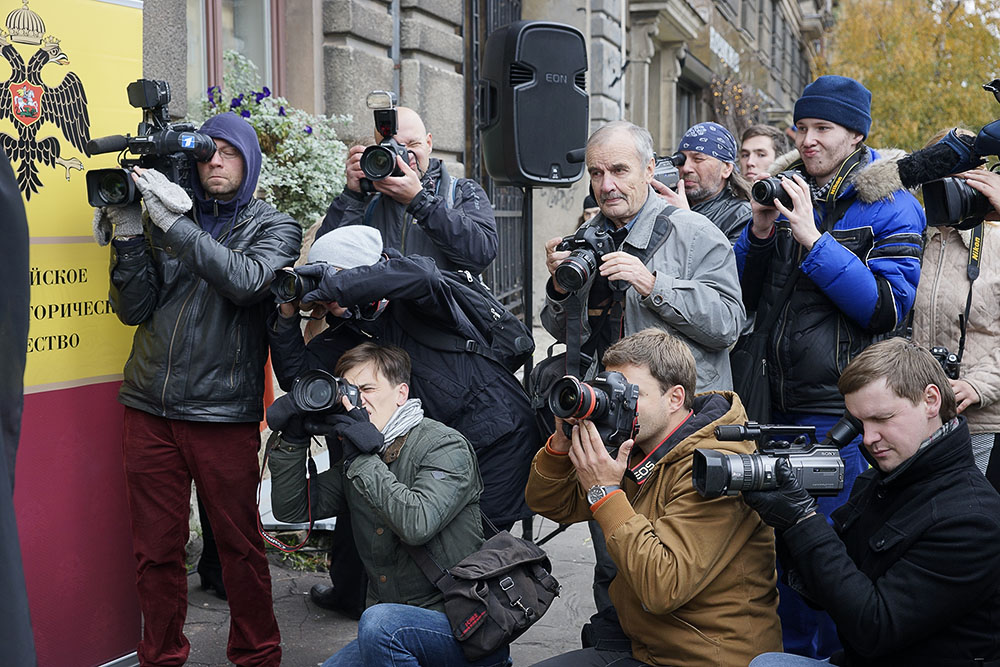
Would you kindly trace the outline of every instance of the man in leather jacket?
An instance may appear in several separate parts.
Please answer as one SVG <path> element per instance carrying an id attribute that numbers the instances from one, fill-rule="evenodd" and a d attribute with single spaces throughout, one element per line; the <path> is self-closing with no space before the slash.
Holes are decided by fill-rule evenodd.
<path id="1" fill-rule="evenodd" d="M 207 120 L 200 130 L 215 140 L 217 150 L 211 159 L 192 168 L 193 203 L 185 191 L 157 171 L 136 169 L 133 177 L 145 203 L 148 219 L 141 218 L 138 204 L 97 210 L 94 235 L 105 244 L 112 235 L 110 300 L 123 324 L 137 326 L 118 399 L 126 406 L 123 449 L 140 604 L 144 620 L 138 655 L 141 665 L 183 664 L 191 648 L 183 633 L 187 591 L 185 556 L 192 477 L 210 518 L 221 558 L 231 614 L 227 657 L 237 665 L 279 665 L 281 656 L 280 637 L 272 608 L 268 564 L 256 526 L 256 491 L 267 347 L 264 323 L 272 301 L 268 289 L 276 270 L 295 261 L 301 240 L 301 228 L 293 219 L 253 196 L 261 166 L 261 153 L 254 128 L 237 115 L 228 112 Z"/>
<path id="2" fill-rule="evenodd" d="M 688 208 L 703 215 L 716 224 L 733 244 L 738 240 L 744 228 L 752 220 L 752 211 L 749 201 L 749 185 L 736 168 L 737 154 L 737 144 L 735 138 L 725 127 L 713 122 L 701 122 L 689 128 L 682 138 L 678 149 L 686 158 L 685 163 L 679 167 L 680 180 L 676 192 L 667 188 L 660 182 L 653 180 L 652 185 L 667 202 L 680 208 Z"/>
<path id="3" fill-rule="evenodd" d="M 830 526 L 786 462 L 777 464 L 778 489 L 744 493 L 743 498 L 778 534 L 779 555 L 785 566 L 788 584 L 832 616 L 845 651 L 833 654 L 830 663 L 844 666 L 915 667 L 1000 666 L 1000 577 L 1000 497 L 975 465 L 966 417 L 957 415 L 956 398 L 941 367 L 928 350 L 899 337 L 873 344 L 848 365 L 838 381 L 848 409 L 864 426 L 862 452 L 872 467 L 857 478 L 848 502 L 832 513 Z M 826 664 L 799 656 L 766 654 L 755 659 L 751 667 Z"/>

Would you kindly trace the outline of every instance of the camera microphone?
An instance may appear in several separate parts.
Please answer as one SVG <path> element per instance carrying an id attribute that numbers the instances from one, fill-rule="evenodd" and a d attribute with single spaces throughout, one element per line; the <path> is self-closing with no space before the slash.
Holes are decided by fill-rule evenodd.
<path id="1" fill-rule="evenodd" d="M 565 157 L 566 163 L 576 164 L 584 162 L 586 150 L 585 146 L 580 148 L 571 150 L 566 153 Z"/>
<path id="2" fill-rule="evenodd" d="M 106 153 L 119 152 L 126 149 L 128 145 L 128 138 L 122 135 L 110 135 L 108 136 L 91 139 L 86 146 L 87 152 L 92 155 Z"/>

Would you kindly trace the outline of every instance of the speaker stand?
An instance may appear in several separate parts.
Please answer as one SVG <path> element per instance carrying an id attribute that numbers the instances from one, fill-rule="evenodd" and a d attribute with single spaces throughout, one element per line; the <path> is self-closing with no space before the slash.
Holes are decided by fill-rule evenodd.
<path id="1" fill-rule="evenodd" d="M 532 290 L 533 270 L 532 266 L 533 248 L 533 224 L 532 220 L 533 208 L 533 187 L 526 184 L 523 188 L 522 206 L 523 242 L 523 274 L 522 278 L 523 290 L 523 306 L 524 322 L 533 336 Z M 523 369 L 523 385 L 528 388 L 528 381 L 533 365 L 533 360 L 530 356 Z"/>

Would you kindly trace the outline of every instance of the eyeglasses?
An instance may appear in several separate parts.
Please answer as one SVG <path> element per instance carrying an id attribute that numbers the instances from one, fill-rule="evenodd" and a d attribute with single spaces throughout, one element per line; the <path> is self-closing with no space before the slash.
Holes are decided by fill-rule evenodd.
<path id="1" fill-rule="evenodd" d="M 217 152 L 222 158 L 230 160 L 241 158 L 241 154 L 237 148 L 230 146 L 224 147 L 218 147 Z"/>

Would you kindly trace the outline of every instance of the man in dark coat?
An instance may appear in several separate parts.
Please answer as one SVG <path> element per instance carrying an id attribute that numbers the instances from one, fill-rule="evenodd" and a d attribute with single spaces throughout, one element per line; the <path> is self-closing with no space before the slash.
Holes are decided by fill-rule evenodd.
<path id="1" fill-rule="evenodd" d="M 13 503 L 16 452 L 18 447 L 23 405 L 23 381 L 26 359 L 29 305 L 28 229 L 22 199 L 8 157 L 0 148 L 0 231 L 5 245 L 4 261 L 0 263 L 0 284 L 4 285 L 0 302 L 0 420 L 0 534 L 4 535 L 0 549 L 0 601 L 0 644 L 3 648 L 5 661 L 13 665 L 35 665 L 36 659 Z"/>
<path id="2" fill-rule="evenodd" d="M 838 382 L 848 410 L 864 424 L 863 453 L 873 467 L 857 478 L 848 502 L 832 513 L 833 527 L 816 510 L 816 501 L 804 491 L 788 463 L 778 463 L 778 489 L 744 493 L 744 500 L 779 532 L 779 554 L 785 565 L 788 583 L 807 599 L 825 609 L 835 622 L 844 650 L 830 658 L 833 665 L 899 667 L 1000 666 L 1000 497 L 975 465 L 965 416 L 956 416 L 956 400 L 943 369 L 929 352 L 902 338 L 893 338 L 870 346 L 848 365 Z M 751 662 L 752 666 L 824 664 L 814 659 L 767 653 Z"/>

